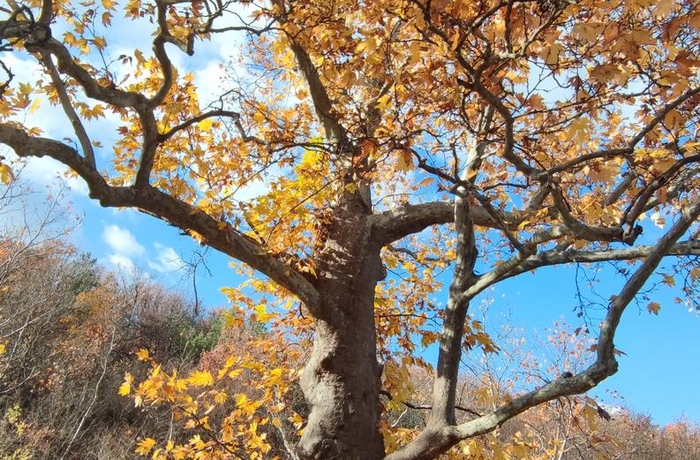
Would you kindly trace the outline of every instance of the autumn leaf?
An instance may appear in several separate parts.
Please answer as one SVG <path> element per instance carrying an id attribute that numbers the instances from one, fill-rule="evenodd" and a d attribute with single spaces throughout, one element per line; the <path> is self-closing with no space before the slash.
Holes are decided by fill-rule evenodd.
<path id="1" fill-rule="evenodd" d="M 6 185 L 10 183 L 14 178 L 12 171 L 8 165 L 1 163 L 0 164 L 0 179 L 2 183 Z"/>
<path id="2" fill-rule="evenodd" d="M 414 168 L 413 159 L 411 152 L 405 149 L 397 150 L 397 155 L 398 159 L 397 164 L 397 170 L 402 171 L 409 171 Z"/>
<path id="3" fill-rule="evenodd" d="M 133 383 L 134 378 L 131 374 L 127 372 L 125 375 L 125 382 L 119 387 L 118 394 L 122 396 L 126 396 L 130 394 L 131 392 L 131 387 Z"/>
<path id="4" fill-rule="evenodd" d="M 139 361 L 149 361 L 150 359 L 149 352 L 147 349 L 143 348 L 134 353 Z"/>
<path id="5" fill-rule="evenodd" d="M 137 447 L 136 452 L 137 453 L 144 456 L 148 454 L 156 444 L 155 440 L 151 438 L 145 438 L 137 443 Z"/>
<path id="6" fill-rule="evenodd" d="M 214 379 L 212 375 L 207 371 L 194 371 L 188 379 L 189 383 L 194 386 L 210 386 L 214 384 Z"/>
<path id="7" fill-rule="evenodd" d="M 211 130 L 213 123 L 213 121 L 210 117 L 199 122 L 197 126 L 203 131 L 207 131 L 207 132 Z"/>
<path id="8" fill-rule="evenodd" d="M 647 306 L 647 311 L 655 315 L 658 315 L 661 305 L 657 302 L 650 302 Z"/>
<path id="9" fill-rule="evenodd" d="M 268 307 L 264 304 L 259 304 L 254 307 L 256 321 L 264 323 L 269 321 L 279 316 L 279 314 L 275 313 L 269 313 L 266 311 Z"/>

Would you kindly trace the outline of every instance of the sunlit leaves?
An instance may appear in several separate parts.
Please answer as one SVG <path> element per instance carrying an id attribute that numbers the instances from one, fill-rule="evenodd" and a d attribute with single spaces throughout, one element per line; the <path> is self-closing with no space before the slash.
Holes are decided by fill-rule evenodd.
<path id="1" fill-rule="evenodd" d="M 280 425 L 280 418 L 291 413 L 285 406 L 286 394 L 292 384 L 298 377 L 297 371 L 290 367 L 296 359 L 284 350 L 285 344 L 275 338 L 256 337 L 252 334 L 239 342 L 222 340 L 199 364 L 205 368 L 181 377 L 177 371 L 167 372 L 142 349 L 137 352 L 139 359 L 146 362 L 150 369 L 146 378 L 135 386 L 133 377 L 128 373 L 123 387 L 130 386 L 131 393 L 120 390 L 120 394 L 128 394 L 139 407 L 163 406 L 171 410 L 175 420 L 191 433 L 185 443 L 160 441 L 156 438 L 142 440 L 137 447 L 137 452 L 145 455 L 151 453 L 159 458 L 203 458 L 208 455 L 218 456 L 242 449 L 253 458 L 259 458 L 271 449 L 266 427 Z M 234 334 L 240 334 L 248 325 L 227 330 Z M 213 418 L 218 421 L 216 425 L 212 422 Z"/>
<path id="2" fill-rule="evenodd" d="M 205 371 L 194 371 L 188 379 L 188 383 L 193 386 L 198 387 L 204 387 L 213 385 L 214 379 L 210 373 Z"/>
<path id="3" fill-rule="evenodd" d="M 137 443 L 137 447 L 136 452 L 141 455 L 148 455 L 155 445 L 156 441 L 152 438 L 145 438 Z"/>
<path id="4" fill-rule="evenodd" d="M 129 373 L 126 373 L 124 383 L 119 387 L 118 394 L 122 396 L 126 396 L 130 394 L 132 385 L 134 380 L 133 376 Z"/>

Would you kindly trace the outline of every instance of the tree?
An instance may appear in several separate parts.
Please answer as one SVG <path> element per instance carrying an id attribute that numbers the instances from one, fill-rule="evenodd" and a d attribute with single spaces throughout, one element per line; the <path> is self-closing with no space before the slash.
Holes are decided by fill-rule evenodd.
<path id="1" fill-rule="evenodd" d="M 460 442 L 489 432 L 528 409 L 563 396 L 585 392 L 618 370 L 613 339 L 622 314 L 666 256 L 681 257 L 675 267 L 690 283 L 684 288 L 690 303 L 698 270 L 687 256 L 700 254 L 693 227 L 700 211 L 697 186 L 699 85 L 697 79 L 700 14 L 695 1 L 497 0 L 308 1 L 272 0 L 270 4 L 216 0 L 94 1 L 11 0 L 5 7 L 0 32 L 4 52 L 31 54 L 45 69 L 34 84 L 13 81 L 13 69 L 6 64 L 0 113 L 0 140 L 21 157 L 49 157 L 66 165 L 86 182 L 91 197 L 107 207 L 131 207 L 158 217 L 270 279 L 247 286 L 286 301 L 297 298 L 306 314 L 285 313 L 286 330 L 313 328 L 313 350 L 299 382 L 311 409 L 297 451 L 300 459 L 432 459 Z M 457 423 L 454 400 L 464 344 L 493 345 L 475 326 L 467 313 L 472 299 L 489 286 L 545 266 L 629 260 L 628 279 L 611 301 L 599 329 L 595 361 L 581 371 L 504 400 L 495 411 Z M 417 336 L 424 345 L 439 341 L 429 423 L 414 440 L 386 454 L 382 429 L 382 380 L 391 385 L 400 370 L 421 360 L 413 355 Z M 228 85 L 211 105 L 200 104 L 193 76 L 173 67 L 173 53 L 193 55 L 221 33 L 246 50 Z M 103 36 L 117 16 L 154 25 L 151 57 L 138 50 L 115 58 Z M 74 140 L 49 138 L 20 118 L 36 109 L 40 93 L 63 111 L 74 129 Z M 83 122 L 107 117 L 119 117 L 118 140 L 105 149 Z M 256 199 L 238 200 L 240 190 L 261 177 L 268 191 Z M 638 244 L 640 234 L 652 221 L 664 231 L 654 244 Z M 434 298 L 443 271 L 452 273 L 444 308 Z M 229 442 L 218 439 L 201 443 L 212 450 Z M 230 289 L 237 300 L 261 297 Z M 442 324 L 439 334 L 428 326 L 430 316 Z M 256 311 L 270 317 L 263 302 Z"/>
<path id="2" fill-rule="evenodd" d="M 164 365 L 185 373 L 194 367 L 202 353 L 208 351 L 217 341 L 222 320 L 217 315 L 208 320 L 193 314 L 194 307 L 181 294 L 165 288 L 142 274 L 133 273 L 126 280 L 100 271 L 94 259 L 78 252 L 58 236 L 65 235 L 66 227 L 42 225 L 48 223 L 61 224 L 61 205 L 50 201 L 40 219 L 33 222 L 30 215 L 16 221 L 33 225 L 18 227 L 15 232 L 8 232 L 0 247 L 1 285 L 0 300 L 0 451 L 3 459 L 55 459 L 98 458 L 121 459 L 133 458 L 138 435 L 145 436 L 166 431 L 172 439 L 185 441 L 188 434 L 179 426 L 174 426 L 171 412 L 166 408 L 151 412 L 146 420 L 138 414 L 141 410 L 117 394 L 126 369 L 139 379 L 145 379 L 150 369 L 146 366 L 135 367 L 130 356 L 135 349 L 146 347 Z M 10 196 L 23 197 L 23 191 L 13 182 Z"/>

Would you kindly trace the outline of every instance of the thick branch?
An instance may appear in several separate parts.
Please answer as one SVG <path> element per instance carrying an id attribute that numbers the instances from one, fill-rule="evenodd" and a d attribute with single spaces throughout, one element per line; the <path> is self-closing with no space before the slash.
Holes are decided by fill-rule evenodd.
<path id="1" fill-rule="evenodd" d="M 421 204 L 409 205 L 370 216 L 370 222 L 373 232 L 372 241 L 382 246 L 386 246 L 409 235 L 418 233 L 431 226 L 450 223 L 454 222 L 453 206 L 448 202 L 439 201 Z M 521 245 L 537 244 L 568 235 L 588 241 L 618 241 L 622 239 L 623 233 L 621 229 L 600 227 L 589 227 L 581 224 L 580 228 L 572 229 L 564 225 L 556 225 L 539 231 L 527 242 Z M 531 211 L 528 207 L 527 211 L 516 214 L 499 211 L 494 209 L 489 212 L 484 207 L 472 204 L 469 210 L 475 226 L 512 231 L 517 230 L 519 224 Z M 498 218 L 494 218 L 494 212 L 498 212 Z M 573 221 L 577 222 L 572 216 Z"/>
<path id="2" fill-rule="evenodd" d="M 21 157 L 33 156 L 38 157 L 48 156 L 68 166 L 84 179 L 88 186 L 91 198 L 97 198 L 104 207 L 126 207 L 137 208 L 168 222 L 177 227 L 197 234 L 201 238 L 201 242 L 243 262 L 266 275 L 298 296 L 304 303 L 312 314 L 318 315 L 320 311 L 320 297 L 313 285 L 302 274 L 272 255 L 251 239 L 241 234 L 227 223 L 219 221 L 193 206 L 175 198 L 150 186 L 140 188 L 130 187 L 110 187 L 102 176 L 72 148 L 60 142 L 50 139 L 30 137 L 20 128 L 8 123 L 1 123 L 0 128 L 0 142 L 9 146 Z"/>
<path id="3" fill-rule="evenodd" d="M 456 196 L 454 206 L 454 218 L 457 235 L 457 243 L 456 247 L 457 257 L 452 282 L 450 286 L 448 300 L 444 315 L 443 328 L 440 337 L 440 347 L 433 388 L 433 401 L 429 424 L 439 425 L 446 424 L 454 424 L 456 420 L 454 410 L 460 358 L 461 354 L 464 324 L 470 301 L 459 295 L 473 282 L 476 277 L 473 270 L 478 256 L 475 239 L 474 226 L 471 215 L 469 202 L 467 197 Z"/>
<path id="4" fill-rule="evenodd" d="M 531 408 L 556 398 L 588 391 L 603 380 L 616 372 L 618 367 L 614 354 L 614 336 L 623 312 L 654 271 L 662 259 L 673 249 L 676 242 L 690 227 L 700 214 L 700 201 L 697 201 L 681 213 L 680 218 L 660 240 L 623 288 L 610 304 L 606 317 L 601 326 L 597 349 L 597 360 L 585 370 L 572 377 L 561 377 L 555 381 L 515 399 L 491 413 L 459 425 L 428 426 L 417 438 L 404 448 L 386 457 L 387 460 L 429 460 L 445 452 L 461 440 L 487 433 L 495 429 L 506 421 Z"/>
<path id="5" fill-rule="evenodd" d="M 569 206 L 566 202 L 562 193 L 558 185 L 550 183 L 549 186 L 551 194 L 555 207 L 559 214 L 564 224 L 577 238 L 592 241 L 598 240 L 603 241 L 623 241 L 628 244 L 633 244 L 638 234 L 632 233 L 625 235 L 621 227 L 592 227 L 576 219 L 571 213 Z"/>
<path id="6" fill-rule="evenodd" d="M 597 251 L 559 250 L 553 250 L 530 256 L 524 259 L 521 254 L 500 265 L 493 270 L 480 276 L 478 280 L 467 290 L 462 294 L 470 299 L 476 296 L 492 285 L 526 272 L 549 266 L 573 263 L 594 263 L 610 261 L 635 260 L 647 257 L 655 250 L 655 246 L 644 245 L 632 248 L 603 250 Z M 665 256 L 700 256 L 700 241 L 691 240 L 677 243 L 670 248 Z"/>
<path id="7" fill-rule="evenodd" d="M 76 80 L 81 86 L 88 97 L 122 108 L 145 108 L 147 101 L 146 97 L 139 93 L 121 90 L 113 86 L 102 86 L 75 60 L 66 47 L 60 42 L 52 37 L 46 40 L 34 42 L 27 44 L 27 49 L 32 52 L 42 53 L 49 53 L 53 55 L 57 58 L 57 67 L 60 72 L 69 76 Z"/>
<path id="8" fill-rule="evenodd" d="M 373 236 L 372 240 L 383 247 L 411 234 L 417 233 L 433 225 L 452 223 L 454 219 L 454 204 L 447 202 L 432 202 L 422 204 L 410 205 L 371 216 L 370 221 L 373 231 Z M 475 225 L 494 228 L 499 224 L 493 218 L 483 207 L 471 205 L 470 215 Z"/>
<path id="9" fill-rule="evenodd" d="M 313 102 L 317 116 L 324 128 L 325 132 L 327 138 L 339 143 L 347 141 L 345 131 L 339 122 L 333 111 L 333 105 L 325 87 L 322 82 L 320 76 L 307 51 L 297 42 L 293 36 L 287 34 L 291 49 L 297 62 L 298 69 L 307 83 L 309 88 L 309 93 Z M 272 4 L 278 7 L 281 11 L 285 11 L 284 0 L 273 0 Z"/>
<path id="10" fill-rule="evenodd" d="M 63 82 L 54 64 L 50 55 L 42 56 L 42 61 L 46 67 L 52 82 L 57 92 L 60 103 L 65 113 L 72 125 L 75 133 L 78 138 L 80 144 L 85 158 L 92 167 L 96 168 L 94 152 L 88 135 L 82 123 L 71 102 Z"/>

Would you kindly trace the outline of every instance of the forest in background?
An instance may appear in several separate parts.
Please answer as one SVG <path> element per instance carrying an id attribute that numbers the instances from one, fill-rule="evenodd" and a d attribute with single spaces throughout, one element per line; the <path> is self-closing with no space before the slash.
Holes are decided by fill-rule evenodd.
<path id="1" fill-rule="evenodd" d="M 214 375 L 230 358 L 247 354 L 263 366 L 272 365 L 270 344 L 281 342 L 271 335 L 264 324 L 251 320 L 233 320 L 228 309 L 213 309 L 199 314 L 189 297 L 139 271 L 116 273 L 101 267 L 96 260 L 69 243 L 69 234 L 76 225 L 64 203 L 64 194 L 59 190 L 39 206 L 31 204 L 32 192 L 15 180 L 0 196 L 4 226 L 0 244 L 0 460 L 86 459 L 105 460 L 135 459 L 150 456 L 153 436 L 184 446 L 206 437 L 208 427 L 221 425 L 223 418 L 239 414 L 243 403 L 259 423 L 255 439 L 261 444 L 250 454 L 232 453 L 229 458 L 296 459 L 294 448 L 309 412 L 291 369 L 301 366 L 310 350 L 287 343 L 291 363 L 286 366 L 284 379 L 289 381 L 274 412 L 252 402 L 261 397 L 253 373 L 213 385 L 220 393 L 231 395 L 205 423 L 187 423 L 176 404 L 169 406 L 125 397 L 124 383 L 142 382 L 139 392 L 162 367 L 176 375 Z M 511 421 L 496 432 L 465 443 L 444 458 L 503 460 L 517 458 L 564 460 L 695 460 L 700 457 L 700 425 L 684 419 L 663 427 L 653 424 L 651 417 L 619 406 L 606 407 L 585 396 L 562 398 L 528 412 Z M 430 396 L 430 372 L 417 367 L 410 377 L 405 376 L 382 396 L 390 425 L 408 435 L 426 426 Z M 486 365 L 462 376 L 458 401 L 461 418 L 487 411 L 521 383 L 519 376 L 500 374 Z M 583 330 L 556 323 L 547 339 L 558 353 L 551 368 L 575 368 L 583 363 L 589 340 Z M 537 357 L 526 355 L 513 335 L 499 351 L 501 362 L 517 361 L 526 369 L 542 369 Z M 200 399 L 202 391 L 193 385 L 192 396 Z"/>

